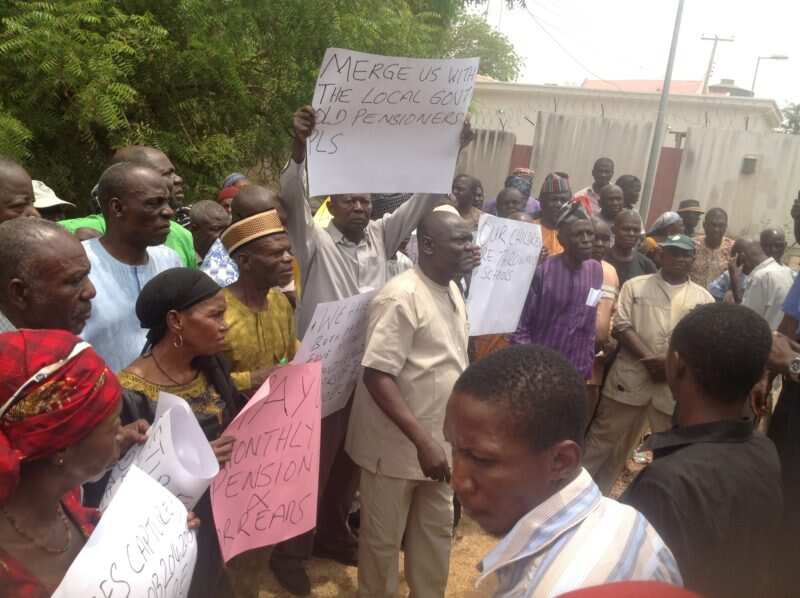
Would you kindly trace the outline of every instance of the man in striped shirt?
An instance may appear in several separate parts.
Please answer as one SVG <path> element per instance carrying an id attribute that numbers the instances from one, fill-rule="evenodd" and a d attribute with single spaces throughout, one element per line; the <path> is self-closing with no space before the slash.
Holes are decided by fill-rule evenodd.
<path id="1" fill-rule="evenodd" d="M 457 380 L 446 411 L 445 436 L 453 450 L 451 483 L 465 511 L 489 533 L 503 538 L 479 564 L 480 583 L 490 575 L 496 574 L 495 598 L 553 597 L 578 588 L 625 580 L 657 580 L 681 586 L 682 580 L 672 553 L 646 519 L 632 508 L 603 497 L 587 472 L 580 465 L 585 419 L 585 387 L 582 379 L 564 358 L 545 347 L 519 346 L 501 350 L 470 366 Z"/>
<path id="2" fill-rule="evenodd" d="M 603 278 L 603 271 L 600 263 L 592 258 L 594 228 L 580 207 L 573 204 L 558 225 L 558 238 L 565 251 L 561 254 L 548 257 L 536 270 L 517 330 L 511 340 L 513 344 L 539 344 L 560 352 L 587 380 L 591 377 L 595 350 L 597 306 L 601 297 Z"/>

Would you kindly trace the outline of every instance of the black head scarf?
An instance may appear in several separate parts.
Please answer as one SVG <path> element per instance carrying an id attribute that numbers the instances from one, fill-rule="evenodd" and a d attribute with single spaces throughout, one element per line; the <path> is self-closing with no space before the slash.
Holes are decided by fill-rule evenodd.
<path id="1" fill-rule="evenodd" d="M 153 347 L 163 338 L 167 330 L 166 318 L 169 311 L 182 311 L 213 296 L 221 290 L 220 286 L 206 274 L 200 270 L 185 268 L 172 268 L 158 274 L 147 283 L 141 291 L 136 303 L 136 313 L 142 327 L 148 329 L 146 349 Z"/>

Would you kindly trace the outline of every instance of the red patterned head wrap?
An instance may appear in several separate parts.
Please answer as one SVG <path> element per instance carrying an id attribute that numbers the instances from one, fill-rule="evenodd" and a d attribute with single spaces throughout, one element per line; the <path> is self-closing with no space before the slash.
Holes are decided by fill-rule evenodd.
<path id="1" fill-rule="evenodd" d="M 14 491 L 19 481 L 21 463 L 47 457 L 77 443 L 87 436 L 114 411 L 121 396 L 121 388 L 115 376 L 92 348 L 71 333 L 61 330 L 22 330 L 0 334 L 0 503 L 4 502 Z"/>

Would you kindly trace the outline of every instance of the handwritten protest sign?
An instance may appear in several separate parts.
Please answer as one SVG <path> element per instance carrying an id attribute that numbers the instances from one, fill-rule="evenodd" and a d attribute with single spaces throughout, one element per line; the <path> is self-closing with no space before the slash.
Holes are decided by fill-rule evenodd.
<path id="1" fill-rule="evenodd" d="M 542 246 L 540 225 L 501 218 L 484 213 L 480 218 L 476 241 L 481 249 L 481 265 L 473 271 L 467 304 L 471 336 L 511 333 L 516 330 L 531 283 Z"/>
<path id="2" fill-rule="evenodd" d="M 205 436 L 191 411 L 179 406 L 175 406 L 166 410 L 148 430 L 148 438 L 145 444 L 132 447 L 112 469 L 100 507 L 102 511 L 108 506 L 130 468 L 134 465 L 143 470 L 174 494 L 188 509 L 193 508 L 219 471 L 218 462 Z"/>
<path id="3" fill-rule="evenodd" d="M 232 457 L 212 483 L 211 496 L 213 514 L 223 558 L 226 562 L 238 554 L 253 549 L 274 544 L 306 532 L 314 527 L 316 522 L 320 439 L 320 387 L 321 367 L 318 362 L 300 365 L 289 365 L 276 371 L 248 402 L 248 409 L 241 411 L 224 433 L 235 438 Z"/>
<path id="4" fill-rule="evenodd" d="M 187 529 L 187 510 L 181 502 L 151 477 L 136 467 L 131 466 L 117 493 L 84 547 L 73 562 L 52 597 L 57 598 L 129 596 L 136 597 L 185 598 L 188 593 L 197 558 L 196 533 Z"/>
<path id="5" fill-rule="evenodd" d="M 458 154 L 460 132 L 471 100 L 479 62 L 478 58 L 433 60 L 381 56 L 330 47 L 325 54 L 316 85 L 313 103 L 317 118 L 315 132 L 308 142 L 309 187 L 311 196 L 358 192 L 412 192 L 449 193 Z"/>
<path id="6" fill-rule="evenodd" d="M 325 417 L 341 409 L 345 406 L 355 387 L 361 368 L 361 361 L 365 350 L 368 306 L 376 292 L 370 291 L 338 301 L 321 303 L 316 306 L 312 319 L 301 345 L 294 359 L 294 363 L 322 362 L 322 416 Z"/>

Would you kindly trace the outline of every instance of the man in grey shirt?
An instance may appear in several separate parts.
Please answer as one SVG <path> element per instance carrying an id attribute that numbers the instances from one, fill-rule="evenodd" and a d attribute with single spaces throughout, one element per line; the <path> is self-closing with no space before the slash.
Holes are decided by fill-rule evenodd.
<path id="1" fill-rule="evenodd" d="M 380 289 L 387 282 L 387 262 L 395 255 L 403 241 L 415 230 L 422 217 L 435 205 L 437 196 L 417 193 L 395 211 L 371 222 L 371 194 L 350 194 L 333 196 L 329 206 L 333 219 L 327 227 L 322 227 L 314 222 L 303 182 L 307 139 L 314 131 L 315 115 L 313 108 L 306 106 L 296 112 L 293 119 L 294 137 L 291 160 L 281 177 L 281 200 L 285 214 L 285 225 L 301 269 L 301 291 L 297 314 L 297 336 L 302 339 L 309 325 L 317 304 L 346 298 L 367 291 Z M 352 399 L 344 408 L 323 419 L 321 432 L 319 502 L 316 537 L 313 543 L 315 555 L 354 565 L 357 557 L 357 542 L 347 527 L 347 517 L 357 485 L 357 469 L 343 450 Z M 281 583 L 293 585 L 303 569 L 301 564 L 311 553 L 311 534 L 298 541 L 295 562 L 276 563 L 273 558 L 272 567 Z M 466 124 L 462 136 L 462 145 L 471 139 L 471 131 Z M 299 547 L 304 542 L 306 553 Z"/>

